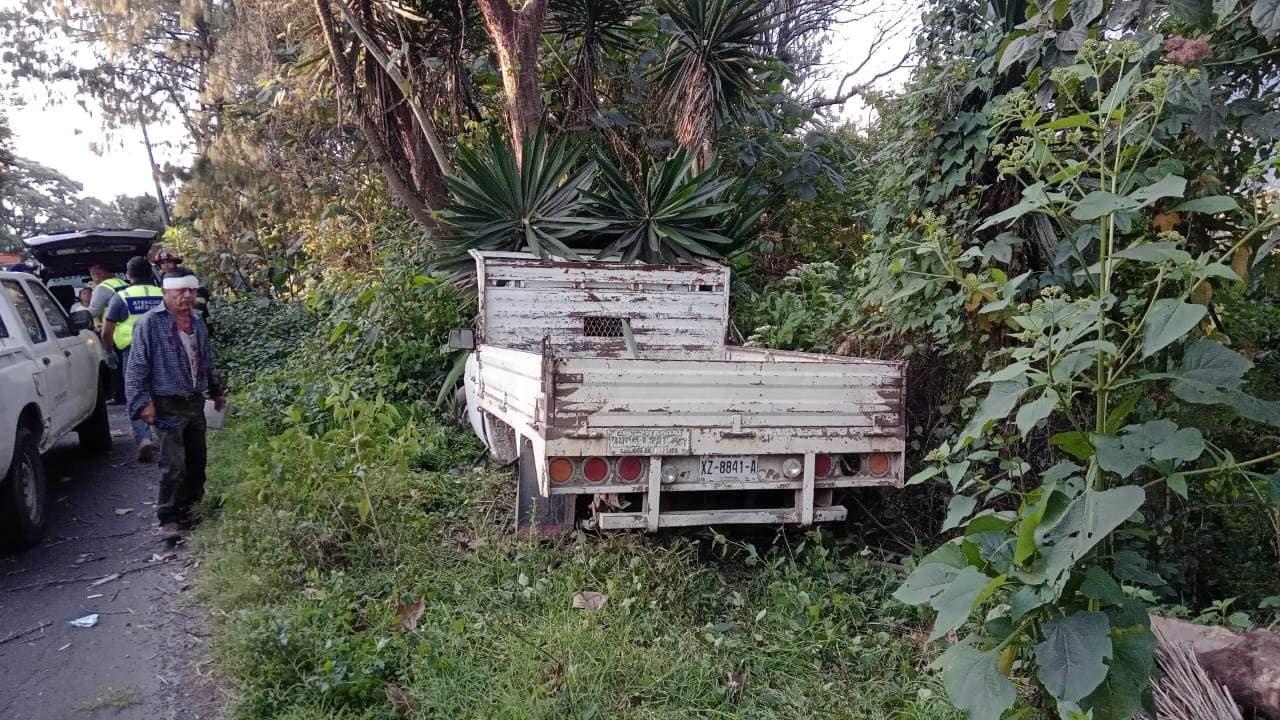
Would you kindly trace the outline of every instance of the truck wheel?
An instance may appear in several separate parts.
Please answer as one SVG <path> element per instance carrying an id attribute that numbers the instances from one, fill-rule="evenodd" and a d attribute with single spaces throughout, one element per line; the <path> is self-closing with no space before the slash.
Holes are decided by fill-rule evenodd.
<path id="1" fill-rule="evenodd" d="M 107 399 L 107 389 L 104 381 L 100 381 L 97 398 L 93 413 L 82 423 L 76 429 L 81 447 L 91 452 L 108 452 L 112 446 L 112 437 L 108 418 Z"/>
<path id="2" fill-rule="evenodd" d="M 543 498 L 540 493 L 532 448 L 527 443 L 520 455 L 518 464 L 517 533 L 523 537 L 554 537 L 573 531 L 575 504 L 573 495 L 555 495 Z"/>
<path id="3" fill-rule="evenodd" d="M 19 427 L 17 431 L 14 456 L 8 474 L 0 483 L 0 543 L 10 547 L 27 548 L 36 545 L 42 537 L 46 518 L 46 490 L 44 466 L 39 454 L 35 434 L 25 427 Z"/>

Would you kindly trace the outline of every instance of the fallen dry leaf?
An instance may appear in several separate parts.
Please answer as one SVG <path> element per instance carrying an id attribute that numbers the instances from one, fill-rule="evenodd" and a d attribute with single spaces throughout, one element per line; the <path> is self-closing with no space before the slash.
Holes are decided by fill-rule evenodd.
<path id="1" fill-rule="evenodd" d="M 414 703 L 407 693 L 397 685 L 393 683 L 388 683 L 385 687 L 386 696 L 399 718 L 408 718 L 412 716 L 412 712 L 414 708 Z"/>
<path id="2" fill-rule="evenodd" d="M 1161 232 L 1167 232 L 1171 231 L 1177 226 L 1180 221 L 1180 215 L 1176 212 L 1171 211 L 1167 213 L 1158 213 L 1153 220 L 1153 225 Z"/>
<path id="3" fill-rule="evenodd" d="M 593 591 L 582 591 L 574 594 L 572 601 L 572 607 L 576 609 L 592 611 L 599 610 L 603 608 L 607 602 L 607 596 L 601 593 Z"/>
<path id="4" fill-rule="evenodd" d="M 425 610 L 425 601 L 419 598 L 415 603 L 409 604 L 396 602 L 396 623 L 393 624 L 393 628 L 397 627 L 407 630 L 416 630 L 419 621 Z"/>

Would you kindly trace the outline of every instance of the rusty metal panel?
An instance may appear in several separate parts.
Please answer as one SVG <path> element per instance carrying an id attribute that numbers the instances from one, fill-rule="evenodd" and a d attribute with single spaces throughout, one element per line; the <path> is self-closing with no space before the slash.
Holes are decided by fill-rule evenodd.
<path id="1" fill-rule="evenodd" d="M 473 253 L 477 263 L 480 303 L 479 326 L 483 343 L 532 351 L 541 350 L 545 339 L 561 356 L 625 357 L 630 354 L 620 333 L 604 336 L 591 330 L 593 325 L 627 322 L 643 358 L 719 358 L 724 353 L 724 336 L 728 320 L 728 269 L 719 265 L 677 266 L 602 262 L 580 263 L 542 260 L 526 253 Z"/>
<path id="2" fill-rule="evenodd" d="M 901 425 L 902 393 L 898 364 L 832 358 L 829 364 L 791 358 L 763 362 L 724 360 L 703 361 L 566 358 L 558 365 L 555 386 L 555 411 L 551 416 L 552 427 L 732 427 L 746 429 L 777 427 L 856 427 L 888 430 Z"/>

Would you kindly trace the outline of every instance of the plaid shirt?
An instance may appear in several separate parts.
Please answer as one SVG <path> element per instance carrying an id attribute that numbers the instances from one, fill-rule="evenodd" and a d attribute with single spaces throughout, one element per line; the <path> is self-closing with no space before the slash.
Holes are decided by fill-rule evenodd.
<path id="1" fill-rule="evenodd" d="M 207 394 L 215 398 L 223 393 L 222 385 L 215 372 L 207 327 L 197 312 L 193 311 L 191 317 L 200 359 L 196 374 L 196 383 L 192 381 L 191 363 L 178 335 L 179 331 L 173 316 L 162 304 L 138 318 L 134 329 L 132 343 L 128 350 L 125 387 L 130 417 L 137 418 L 141 410 L 157 396 L 173 396 L 186 397 L 197 394 Z"/>

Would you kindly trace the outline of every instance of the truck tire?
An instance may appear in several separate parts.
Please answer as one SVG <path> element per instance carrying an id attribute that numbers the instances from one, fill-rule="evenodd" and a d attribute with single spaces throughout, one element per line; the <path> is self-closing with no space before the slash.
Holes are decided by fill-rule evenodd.
<path id="1" fill-rule="evenodd" d="M 35 434 L 25 426 L 17 429 L 14 457 L 8 473 L 0 483 L 0 544 L 10 547 L 22 549 L 31 547 L 38 543 L 43 535 L 46 516 L 46 483 L 44 465 L 39 453 Z"/>
<path id="2" fill-rule="evenodd" d="M 81 447 L 89 452 L 104 453 L 110 450 L 112 446 L 112 437 L 108 418 L 107 399 L 107 389 L 105 381 L 100 379 L 98 393 L 93 413 L 76 428 Z"/>
<path id="3" fill-rule="evenodd" d="M 545 498 L 540 495 L 533 451 L 526 440 L 518 462 L 518 486 L 516 516 L 517 534 L 522 537 L 553 537 L 567 534 L 573 530 L 575 517 L 575 495 L 553 495 Z"/>

